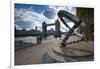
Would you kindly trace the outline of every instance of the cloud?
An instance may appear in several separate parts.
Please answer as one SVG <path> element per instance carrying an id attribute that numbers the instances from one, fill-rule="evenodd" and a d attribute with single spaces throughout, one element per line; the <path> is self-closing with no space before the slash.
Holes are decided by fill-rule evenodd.
<path id="1" fill-rule="evenodd" d="M 48 9 L 43 12 L 44 16 L 48 18 L 49 19 L 54 19 L 56 15 L 57 14 L 53 11 L 49 9 L 48 11 Z"/>
<path id="2" fill-rule="evenodd" d="M 46 19 L 43 15 L 35 12 L 30 9 L 25 9 L 21 8 L 23 9 L 15 9 L 15 24 L 23 28 L 30 29 L 35 28 L 35 26 L 41 26 L 42 22 Z"/>
<path id="3" fill-rule="evenodd" d="M 47 24 L 54 23 L 55 19 L 54 20 L 55 14 L 56 13 L 50 12 L 50 9 L 49 12 L 51 13 L 47 13 L 46 11 L 46 13 L 44 12 L 45 10 L 43 12 L 39 13 L 38 13 L 34 11 L 32 10 L 34 9 L 28 8 L 30 9 L 25 9 L 21 8 L 23 9 L 15 9 L 15 24 L 23 28 L 28 29 L 32 29 L 36 27 L 34 26 L 42 27 L 42 22 L 44 22 L 44 20 Z M 44 16 L 44 14 L 45 14 L 45 15 Z M 53 18 L 53 19 L 52 20 L 52 18 Z"/>
<path id="4" fill-rule="evenodd" d="M 50 4 L 49 8 L 55 10 L 53 12 L 57 13 L 61 10 L 64 10 L 73 14 L 76 15 L 76 7 L 66 6 L 51 6 Z"/>
<path id="5" fill-rule="evenodd" d="M 69 29 L 65 27 L 65 26 L 60 20 L 57 15 L 57 14 L 60 10 L 64 10 L 69 12 L 75 15 L 76 15 L 76 8 L 75 7 L 67 6 L 49 6 L 50 9 L 53 9 L 56 14 L 55 20 L 56 19 L 58 18 L 60 22 L 61 26 L 61 30 L 64 31 L 68 30 Z M 66 19 L 64 19 L 67 24 L 71 27 L 73 26 L 73 22 L 72 22 L 69 20 L 65 18 Z"/>
<path id="6" fill-rule="evenodd" d="M 20 28 L 30 29 L 34 29 L 36 26 L 41 27 L 42 27 L 42 22 L 46 21 L 46 23 L 51 24 L 49 23 L 54 23 L 57 18 L 58 18 L 57 14 L 59 10 L 65 10 L 70 12 L 74 14 L 76 14 L 76 8 L 71 7 L 67 7 L 63 6 L 65 7 L 61 6 L 49 6 L 49 8 L 44 10 L 43 12 L 39 13 L 38 13 L 34 11 L 36 9 L 33 10 L 32 8 L 26 9 L 22 9 L 24 8 L 16 9 L 15 7 L 15 15 L 14 13 L 15 17 L 15 23 L 17 26 L 17 28 L 22 29 Z M 59 20 L 61 23 L 61 30 L 67 29 L 66 28 L 60 20 Z M 54 26 L 50 26 L 49 28 L 48 26 L 48 29 L 53 28 L 54 30 Z M 71 22 L 67 20 L 66 22 Z"/>

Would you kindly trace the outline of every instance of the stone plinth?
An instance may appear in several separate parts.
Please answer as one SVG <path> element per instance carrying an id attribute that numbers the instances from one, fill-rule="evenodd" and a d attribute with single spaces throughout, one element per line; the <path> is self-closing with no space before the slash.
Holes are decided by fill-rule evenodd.
<path id="1" fill-rule="evenodd" d="M 65 45 L 67 46 L 65 47 L 59 47 L 59 42 L 60 44 L 61 40 L 55 39 L 51 42 L 53 43 L 49 45 L 52 45 L 52 48 L 47 50 L 46 54 L 48 55 L 47 61 L 51 62 L 49 63 L 63 62 L 69 62 L 84 61 L 90 61 L 94 60 L 94 42 L 92 41 L 84 42 L 80 42 L 72 44 Z M 74 39 L 69 40 L 68 42 L 72 41 L 75 39 L 72 37 L 70 37 Z"/>
<path id="2" fill-rule="evenodd" d="M 53 46 L 53 51 L 57 53 L 58 54 L 66 56 L 79 57 L 93 55 L 94 53 L 94 51 L 93 42 L 89 41 L 90 42 L 82 42 L 68 45 L 65 46 L 67 47 L 60 47 L 57 45 Z M 56 44 L 56 43 L 55 42 L 55 44 Z"/>

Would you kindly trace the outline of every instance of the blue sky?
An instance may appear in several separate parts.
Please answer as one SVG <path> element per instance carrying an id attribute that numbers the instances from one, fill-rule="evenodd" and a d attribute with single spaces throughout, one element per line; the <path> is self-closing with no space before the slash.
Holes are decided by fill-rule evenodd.
<path id="1" fill-rule="evenodd" d="M 43 11 L 44 10 L 49 8 L 49 6 L 47 5 L 41 5 L 29 4 L 15 4 L 15 8 L 18 9 L 23 9 L 21 8 L 27 9 L 31 8 L 32 10 L 38 13 L 42 13 Z"/>
<path id="2" fill-rule="evenodd" d="M 57 16 L 57 12 L 60 10 L 65 10 L 70 12 L 74 14 L 76 14 L 76 8 L 71 7 L 59 6 L 44 5 L 40 5 L 30 4 L 17 4 L 19 3 L 15 4 L 15 15 L 14 13 L 15 19 L 15 25 L 18 30 L 20 30 L 24 28 L 28 30 L 31 29 L 33 29 L 37 26 L 39 30 L 41 30 L 42 22 L 44 22 L 44 21 L 49 24 L 52 23 L 56 22 L 55 21 L 58 17 Z M 61 30 L 65 31 L 64 30 L 65 28 L 66 30 L 66 28 L 61 22 Z M 56 28 L 53 26 L 51 26 L 46 29 L 54 28 L 52 29 Z M 67 22 L 69 22 L 68 20 Z"/>

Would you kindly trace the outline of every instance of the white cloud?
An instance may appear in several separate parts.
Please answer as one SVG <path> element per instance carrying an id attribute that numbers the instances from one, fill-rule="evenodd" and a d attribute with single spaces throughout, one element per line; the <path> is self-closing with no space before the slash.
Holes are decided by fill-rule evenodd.
<path id="1" fill-rule="evenodd" d="M 76 15 L 76 8 L 75 7 L 67 6 L 49 6 L 49 8 L 55 10 L 54 12 L 58 13 L 60 10 L 64 10 L 69 12 L 75 15 Z"/>
<path id="2" fill-rule="evenodd" d="M 59 18 L 58 17 L 57 14 L 60 10 L 64 10 L 69 12 L 75 15 L 76 15 L 76 8 L 75 7 L 65 6 L 49 6 L 50 9 L 54 9 L 55 11 L 53 12 L 56 12 L 56 16 L 55 19 Z M 59 20 L 61 25 L 61 30 L 64 31 L 68 30 L 68 28 L 66 28 L 64 24 L 60 21 L 60 18 Z M 65 23 L 66 21 L 71 28 L 73 26 L 73 24 L 70 20 L 66 19 Z"/>
<path id="3" fill-rule="evenodd" d="M 15 24 L 16 24 L 23 28 L 29 29 L 30 28 L 31 29 L 36 27 L 34 26 L 42 27 L 42 22 L 44 22 L 44 20 L 47 24 L 54 23 L 55 19 L 48 19 L 48 18 L 44 16 L 43 12 L 41 13 L 40 14 L 32 10 L 30 9 L 32 8 L 26 9 L 22 9 L 24 8 L 20 9 L 15 9 Z M 49 28 L 51 28 L 50 26 Z M 48 14 L 48 16 L 49 16 L 49 15 Z"/>
<path id="4" fill-rule="evenodd" d="M 35 26 L 42 27 L 42 22 L 46 21 L 46 23 L 51 24 L 49 23 L 54 23 L 57 18 L 58 18 L 57 14 L 59 10 L 65 10 L 70 12 L 74 14 L 76 14 L 76 8 L 70 7 L 66 7 L 60 6 L 62 7 L 58 6 L 49 6 L 48 10 L 49 9 L 52 9 L 50 11 L 54 12 L 54 15 L 56 16 L 51 15 L 53 16 L 53 19 L 49 19 L 46 17 L 45 17 L 43 13 L 44 13 L 44 11 L 41 13 L 40 14 L 34 11 L 33 10 L 32 8 L 26 9 L 21 8 L 23 9 L 15 9 L 15 21 L 16 25 L 17 25 L 23 28 L 30 29 L 35 28 Z M 66 28 L 60 20 L 61 24 L 61 27 L 62 25 L 61 30 L 65 31 L 64 30 L 65 28 L 66 30 Z M 54 30 L 54 26 L 50 26 L 49 28 L 48 26 L 48 29 L 53 28 Z"/>
<path id="5" fill-rule="evenodd" d="M 42 23 L 46 19 L 44 16 L 36 12 L 33 11 L 29 9 L 15 9 L 15 22 L 17 25 L 20 25 L 20 27 L 24 27 L 25 28 L 26 27 L 28 29 L 28 27 L 26 27 L 26 25 L 24 25 L 24 24 L 27 24 L 28 26 L 31 26 L 30 28 L 34 28 L 35 26 L 41 26 Z M 20 24 L 20 23 L 23 23 L 23 24 Z M 33 25 L 31 26 L 31 25 Z M 31 24 L 31 25 L 30 24 Z M 23 26 L 22 26 L 23 25 Z M 24 26 L 25 26 L 25 27 Z M 33 26 L 33 27 L 32 27 Z"/>

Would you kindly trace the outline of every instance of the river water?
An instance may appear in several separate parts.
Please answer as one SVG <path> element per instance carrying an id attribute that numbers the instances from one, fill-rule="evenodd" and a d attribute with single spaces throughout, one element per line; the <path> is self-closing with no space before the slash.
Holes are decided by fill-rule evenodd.
<path id="1" fill-rule="evenodd" d="M 15 37 L 15 41 L 20 41 L 30 43 L 35 43 L 35 45 L 37 41 L 37 37 L 35 36 L 27 36 L 23 37 Z M 53 35 L 49 36 L 48 35 L 47 40 L 49 39 L 52 39 L 53 37 Z"/>

